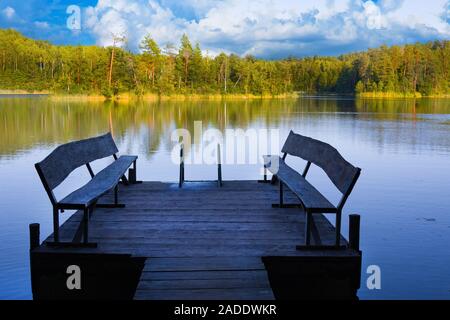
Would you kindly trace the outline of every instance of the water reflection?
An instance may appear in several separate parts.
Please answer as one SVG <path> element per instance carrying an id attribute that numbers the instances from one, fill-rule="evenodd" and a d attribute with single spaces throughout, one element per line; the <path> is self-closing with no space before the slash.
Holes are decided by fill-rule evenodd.
<path id="1" fill-rule="evenodd" d="M 275 128 L 287 126 L 302 126 L 304 121 L 312 123 L 318 119 L 341 118 L 348 121 L 359 121 L 358 134 L 366 135 L 366 139 L 378 144 L 389 143 L 396 144 L 401 143 L 413 145 L 425 143 L 448 149 L 450 141 L 442 133 L 447 132 L 450 119 L 450 104 L 448 100 L 439 99 L 407 100 L 364 100 L 320 98 L 309 97 L 299 100 L 262 100 L 240 101 L 183 101 L 149 102 L 141 101 L 132 103 L 55 101 L 45 98 L 0 98 L 0 156 L 10 156 L 38 145 L 52 145 L 96 135 L 111 130 L 118 141 L 122 141 L 127 138 L 135 141 L 139 138 L 145 153 L 150 155 L 151 151 L 158 150 L 162 143 L 167 149 L 171 145 L 170 132 L 176 128 L 185 128 L 193 132 L 194 120 L 202 121 L 204 127 L 212 127 L 217 129 L 258 127 Z M 417 133 L 430 121 L 438 131 L 435 136 L 424 136 Z M 429 115 L 439 114 L 437 118 Z M 407 120 L 407 125 L 400 120 Z M 410 131 L 406 135 L 404 130 Z"/>
<path id="2" fill-rule="evenodd" d="M 357 100 L 335 97 L 307 97 L 296 100 L 204 101 L 175 101 L 130 103 L 55 101 L 44 97 L 34 98 L 2 97 L 0 103 L 0 234 L 0 298 L 31 298 L 28 265 L 28 223 L 40 222 L 43 237 L 51 232 L 51 210 L 49 202 L 32 165 L 41 160 L 58 144 L 112 131 L 121 152 L 139 154 L 139 179 L 148 180 L 177 181 L 179 168 L 170 161 L 171 133 L 176 127 L 194 131 L 194 121 L 203 121 L 203 128 L 216 128 L 222 131 L 235 128 L 276 128 L 280 130 L 280 145 L 291 130 L 329 142 L 354 164 L 364 169 L 362 175 L 345 208 L 345 213 L 360 213 L 362 217 L 361 247 L 364 252 L 362 286 L 359 294 L 361 298 L 450 298 L 450 285 L 448 245 L 450 241 L 450 199 L 448 195 L 450 176 L 450 101 L 442 99 L 402 100 Z M 260 179 L 260 165 L 224 165 L 223 170 L 224 179 Z M 312 167 L 309 176 L 315 186 L 330 199 L 339 199 L 335 189 L 318 169 Z M 372 264 L 380 265 L 382 272 L 382 291 L 369 291 L 365 286 L 365 268 Z M 216 179 L 215 166 L 191 165 L 186 169 L 187 179 Z M 63 186 L 57 194 L 63 194 L 89 179 L 85 169 L 69 177 L 67 188 Z M 292 165 L 300 169 L 303 165 L 293 160 Z"/>

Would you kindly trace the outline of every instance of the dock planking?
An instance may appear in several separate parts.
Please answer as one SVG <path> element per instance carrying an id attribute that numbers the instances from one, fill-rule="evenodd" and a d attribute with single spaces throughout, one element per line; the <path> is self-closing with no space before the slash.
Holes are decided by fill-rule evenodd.
<path id="1" fill-rule="evenodd" d="M 304 242 L 305 215 L 297 208 L 272 208 L 271 203 L 278 201 L 277 186 L 250 181 L 226 181 L 220 189 L 215 182 L 186 182 L 180 190 L 177 183 L 146 182 L 139 184 L 120 187 L 120 200 L 127 207 L 119 209 L 95 209 L 89 224 L 90 240 L 98 243 L 98 248 L 53 248 L 42 245 L 35 250 L 36 254 L 58 252 L 78 254 L 125 254 L 146 259 L 134 297 L 136 299 L 247 299 L 270 300 L 275 298 L 264 261 L 269 257 L 299 258 L 312 257 L 355 257 L 359 254 L 353 250 L 325 250 L 297 251 L 296 246 Z M 315 215 L 312 232 L 312 244 L 333 245 L 335 240 L 335 229 L 323 215 Z M 82 213 L 76 212 L 60 227 L 60 238 L 64 241 L 77 240 Z M 285 198 L 286 203 L 298 203 L 294 195 L 286 191 Z M 102 202 L 112 201 L 112 195 L 107 195 Z M 346 240 L 342 236 L 342 243 L 347 244 Z M 46 239 L 52 241 L 52 234 Z"/>

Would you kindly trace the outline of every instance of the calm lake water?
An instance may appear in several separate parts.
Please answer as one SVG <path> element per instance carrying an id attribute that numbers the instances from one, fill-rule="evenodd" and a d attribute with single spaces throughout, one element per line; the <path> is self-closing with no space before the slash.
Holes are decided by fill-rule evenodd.
<path id="1" fill-rule="evenodd" d="M 52 218 L 50 204 L 33 166 L 58 145 L 76 139 L 91 137 L 111 130 L 121 152 L 139 155 L 139 178 L 145 180 L 178 181 L 178 166 L 171 161 L 172 142 L 170 133 L 177 128 L 194 129 L 194 121 L 203 121 L 203 128 L 232 129 L 279 129 L 280 146 L 291 130 L 328 142 L 337 148 L 349 161 L 363 169 L 362 175 L 345 208 L 343 234 L 347 235 L 348 213 L 361 213 L 361 246 L 364 253 L 363 260 L 362 286 L 358 296 L 363 299 L 450 298 L 450 116 L 450 100 L 355 100 L 347 98 L 308 97 L 296 100 L 277 100 L 226 102 L 142 102 L 131 104 L 80 102 L 56 102 L 44 97 L 0 97 L 0 298 L 31 299 L 28 251 L 28 224 L 34 222 L 41 223 L 41 238 L 51 233 Z M 223 172 L 225 180 L 260 179 L 260 164 L 248 165 L 224 165 Z M 324 194 L 337 201 L 338 192 L 317 167 L 310 171 L 310 179 Z M 215 179 L 215 166 L 190 165 L 186 169 L 186 178 L 190 180 Z M 85 168 L 79 168 L 55 193 L 60 196 L 87 181 L 88 175 Z M 382 273 L 382 290 L 367 290 L 365 269 L 370 265 L 379 265 Z M 100 161 L 93 166 L 98 169 L 105 163 Z M 293 165 L 300 170 L 302 164 L 294 161 Z"/>

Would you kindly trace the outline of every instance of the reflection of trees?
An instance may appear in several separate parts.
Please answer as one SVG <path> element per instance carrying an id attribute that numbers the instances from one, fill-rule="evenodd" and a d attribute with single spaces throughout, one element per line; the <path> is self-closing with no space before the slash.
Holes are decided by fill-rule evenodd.
<path id="1" fill-rule="evenodd" d="M 143 101 L 128 103 L 102 102 L 64 102 L 41 98 L 18 99 L 2 98 L 0 102 L 0 155 L 14 154 L 19 150 L 27 150 L 37 145 L 52 145 L 96 135 L 110 130 L 112 125 L 115 139 L 126 146 L 138 145 L 140 153 L 149 155 L 160 147 L 171 149 L 171 131 L 177 128 L 186 128 L 193 133 L 195 121 L 202 121 L 204 128 L 213 127 L 223 131 L 226 128 L 247 128 L 251 126 L 272 127 L 286 127 L 298 121 L 305 121 L 309 119 L 323 117 L 325 113 L 348 112 L 353 113 L 352 117 L 366 119 L 367 115 L 356 113 L 374 113 L 369 119 L 386 120 L 399 120 L 400 114 L 429 113 L 449 113 L 448 101 L 427 99 L 417 100 L 361 100 L 322 98 L 318 99 L 308 98 L 303 99 L 230 101 L 167 101 L 155 102 Z M 307 117 L 301 117 L 302 113 L 308 113 Z"/>
<path id="2" fill-rule="evenodd" d="M 112 126 L 116 141 L 127 145 L 139 142 L 144 144 L 140 146 L 147 155 L 152 150 L 157 150 L 161 143 L 168 148 L 171 146 L 170 135 L 175 128 L 185 128 L 193 131 L 194 121 L 198 120 L 203 122 L 204 127 L 208 126 L 224 129 L 225 122 L 229 127 L 238 127 L 247 128 L 254 119 L 264 119 L 269 123 L 276 123 L 281 113 L 289 113 L 296 105 L 296 100 L 286 101 L 248 101 L 227 102 L 226 110 L 222 101 L 177 101 L 155 102 L 141 101 L 132 103 L 55 101 L 48 99 L 16 99 L 2 98 L 0 102 L 0 134 L 2 138 L 0 142 L 0 154 L 4 155 L 13 154 L 19 150 L 26 150 L 38 145 L 48 145 L 59 144 L 72 140 L 85 138 L 109 131 Z"/>
<path id="3" fill-rule="evenodd" d="M 394 120 L 400 118 L 404 118 L 404 114 L 410 114 L 412 118 L 419 114 L 446 114 L 450 113 L 450 101 L 447 99 L 418 99 L 420 100 L 412 99 L 356 99 L 355 101 L 356 111 L 361 112 L 374 113 L 374 118 L 382 120 Z"/>

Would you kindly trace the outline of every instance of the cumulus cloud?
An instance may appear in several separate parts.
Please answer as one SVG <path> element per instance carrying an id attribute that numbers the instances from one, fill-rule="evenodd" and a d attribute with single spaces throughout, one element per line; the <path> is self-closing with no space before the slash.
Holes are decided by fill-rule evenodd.
<path id="1" fill-rule="evenodd" d="M 402 7 L 405 1 L 406 0 L 381 0 L 379 1 L 378 2 L 379 8 L 383 11 L 390 11 L 398 9 Z"/>
<path id="2" fill-rule="evenodd" d="M 169 8 L 165 8 L 155 1 L 137 0 L 130 1 L 124 0 L 99 0 L 97 6 L 93 7 L 88 7 L 85 11 L 85 27 L 89 29 L 95 36 L 98 44 L 103 46 L 112 45 L 114 36 L 126 36 L 128 43 L 132 49 L 137 49 L 140 42 L 146 34 L 150 33 L 158 43 L 166 43 L 179 38 L 188 24 L 186 20 L 177 18 Z"/>
<path id="3" fill-rule="evenodd" d="M 168 43 L 177 43 L 183 33 L 187 33 L 193 42 L 199 42 L 205 50 L 215 53 L 222 51 L 236 53 L 241 55 L 250 54 L 265 58 L 285 57 L 289 55 L 301 56 L 314 54 L 333 55 L 380 45 L 450 38 L 450 27 L 448 23 L 449 0 L 430 0 L 425 2 L 420 0 L 397 1 L 391 0 L 366 1 L 360 0 L 319 0 L 315 1 L 297 0 L 253 0 L 249 1 L 233 0 L 186 0 L 182 3 L 174 0 L 99 0 L 96 6 L 85 9 L 85 27 L 94 37 L 99 45 L 112 45 L 114 34 L 127 36 L 129 48 L 138 50 L 140 41 L 148 33 L 161 45 Z"/>
<path id="4" fill-rule="evenodd" d="M 7 18 L 10 19 L 14 17 L 16 12 L 14 8 L 7 6 L 9 7 L 7 7 L 2 10 L 2 14 Z"/>
<path id="5" fill-rule="evenodd" d="M 445 7 L 442 15 L 442 19 L 449 24 L 450 24 L 450 1 L 448 1 Z"/>

